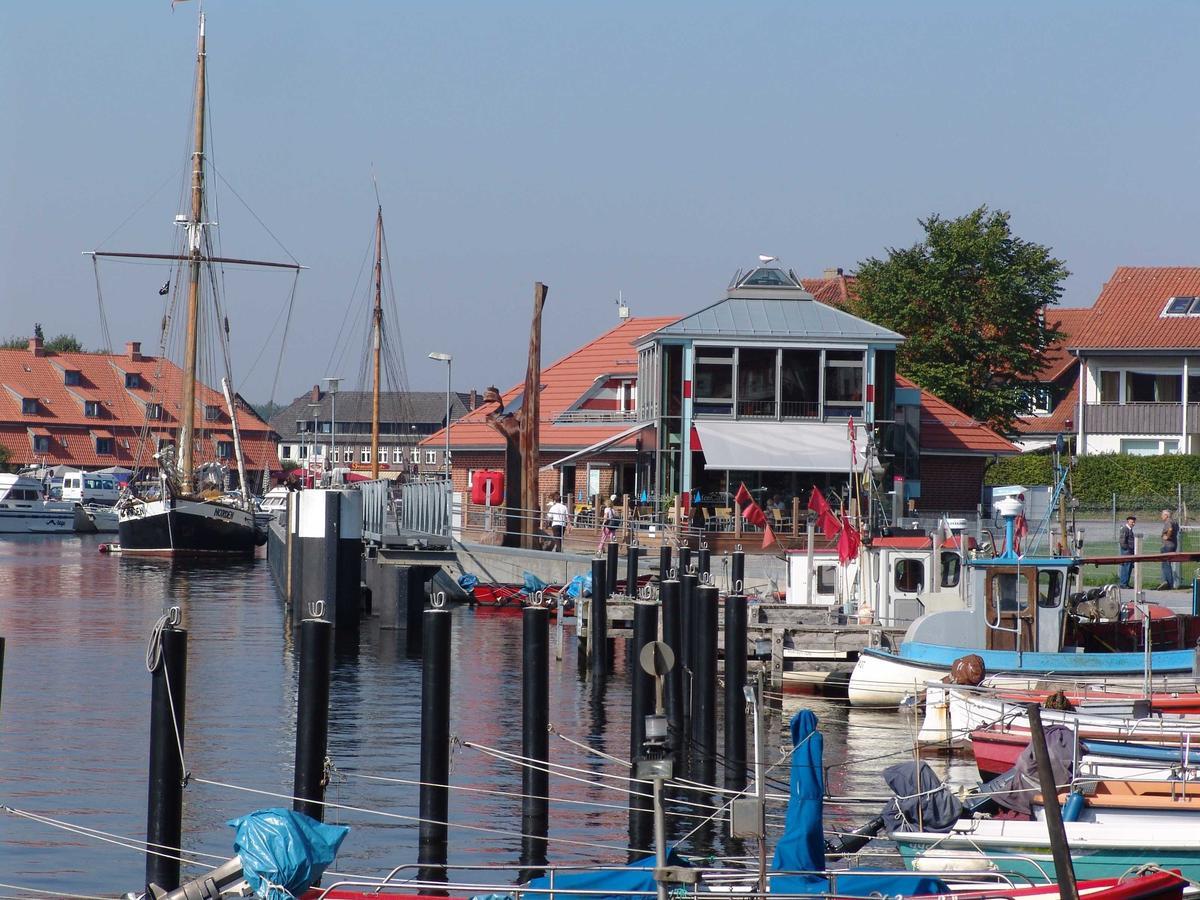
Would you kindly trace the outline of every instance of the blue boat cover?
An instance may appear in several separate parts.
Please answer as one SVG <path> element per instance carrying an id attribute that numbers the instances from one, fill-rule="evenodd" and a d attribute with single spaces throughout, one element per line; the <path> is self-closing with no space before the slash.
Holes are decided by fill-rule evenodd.
<path id="1" fill-rule="evenodd" d="M 460 587 L 466 592 L 471 592 L 479 583 L 478 577 L 472 574 L 466 573 L 459 577 L 457 581 Z"/>
<path id="2" fill-rule="evenodd" d="M 531 595 L 539 591 L 543 591 L 550 585 L 534 574 L 528 571 L 523 571 L 523 589 L 525 593 Z"/>
<path id="3" fill-rule="evenodd" d="M 798 712 L 791 721 L 791 734 L 794 750 L 791 762 L 790 791 L 784 833 L 777 844 L 772 866 L 777 871 L 801 871 L 815 874 L 771 876 L 769 889 L 773 893 L 836 893 L 854 896 L 868 896 L 873 894 L 910 896 L 949 893 L 949 887 L 940 879 L 898 872 L 830 877 L 814 873 L 825 871 L 825 842 L 823 824 L 823 801 L 825 790 L 823 759 L 823 738 L 817 730 L 817 717 L 807 709 Z"/>
<path id="4" fill-rule="evenodd" d="M 591 573 L 577 575 L 571 579 L 565 590 L 567 597 L 577 599 L 584 594 L 591 596 L 592 582 Z"/>
<path id="5" fill-rule="evenodd" d="M 349 831 L 348 827 L 323 824 L 301 813 L 281 808 L 271 808 L 256 811 L 229 821 L 229 825 L 235 828 L 234 850 L 241 858 L 246 880 L 257 896 L 266 900 L 286 900 L 298 896 L 318 881 L 325 869 L 334 859 L 341 843 Z"/>

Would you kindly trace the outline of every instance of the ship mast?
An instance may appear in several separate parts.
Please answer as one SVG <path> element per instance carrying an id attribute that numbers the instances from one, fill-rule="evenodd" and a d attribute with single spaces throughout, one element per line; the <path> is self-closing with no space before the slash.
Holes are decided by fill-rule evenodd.
<path id="1" fill-rule="evenodd" d="M 203 233 L 203 174 L 205 99 L 205 18 L 201 12 L 199 19 L 194 129 L 193 167 L 191 189 L 191 209 L 187 227 L 189 274 L 183 374 L 182 418 L 179 441 L 180 445 L 180 482 L 185 493 L 191 492 L 194 467 L 194 430 L 199 310 Z"/>
<path id="2" fill-rule="evenodd" d="M 375 275 L 375 291 L 373 321 L 373 377 L 371 449 L 371 479 L 379 479 L 379 455 L 381 376 L 382 312 L 382 209 L 380 205 L 377 210 Z"/>

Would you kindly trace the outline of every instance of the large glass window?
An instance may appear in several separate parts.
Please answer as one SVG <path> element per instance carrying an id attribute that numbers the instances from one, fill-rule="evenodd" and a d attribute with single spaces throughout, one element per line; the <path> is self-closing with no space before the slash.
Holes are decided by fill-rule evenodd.
<path id="1" fill-rule="evenodd" d="M 825 373 L 825 398 L 828 415 L 850 415 L 861 411 L 863 402 L 864 368 L 864 355 L 862 351 L 851 351 L 831 350 L 826 352 Z"/>
<path id="2" fill-rule="evenodd" d="M 817 418 L 820 413 L 820 350 L 783 350 L 780 371 L 781 416 L 785 418 Z"/>
<path id="3" fill-rule="evenodd" d="M 738 404 L 738 417 L 776 417 L 776 382 L 778 358 L 778 351 L 774 349 L 740 348 L 738 354 Z"/>
<path id="4" fill-rule="evenodd" d="M 725 347 L 696 347 L 695 352 L 694 401 L 694 411 L 699 414 L 729 415 L 733 410 L 733 349 Z"/>
<path id="5" fill-rule="evenodd" d="M 1164 373 L 1145 373 L 1126 371 L 1125 403 L 1157 402 L 1176 403 L 1181 402 L 1181 375 Z"/>
<path id="6" fill-rule="evenodd" d="M 895 414 L 895 352 L 891 350 L 876 350 L 874 354 L 874 402 L 875 406 L 874 417 L 876 423 L 884 423 L 893 421 Z"/>
<path id="7" fill-rule="evenodd" d="M 956 587 L 959 583 L 961 576 L 961 558 L 958 553 L 951 551 L 941 551 L 941 587 Z"/>
<path id="8" fill-rule="evenodd" d="M 894 570 L 894 586 L 897 591 L 911 593 L 919 592 L 923 588 L 924 572 L 923 564 L 918 560 L 903 558 L 896 562 Z"/>
<path id="9" fill-rule="evenodd" d="M 1061 599 L 1064 574 L 1061 570 L 1047 569 L 1039 570 L 1037 582 L 1038 586 L 1038 598 L 1037 603 L 1039 607 L 1048 608 L 1053 608 L 1058 606 Z"/>
<path id="10" fill-rule="evenodd" d="M 1101 370 L 1099 374 L 1099 403 L 1120 403 L 1120 371 L 1107 371 Z"/>

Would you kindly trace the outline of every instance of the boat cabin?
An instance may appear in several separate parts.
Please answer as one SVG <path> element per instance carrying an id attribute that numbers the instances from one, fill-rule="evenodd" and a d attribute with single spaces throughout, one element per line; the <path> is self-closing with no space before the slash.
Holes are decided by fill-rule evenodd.
<path id="1" fill-rule="evenodd" d="M 29 509 L 43 500 L 42 484 L 38 481 L 27 476 L 0 473 L 0 506 L 12 509 Z"/>

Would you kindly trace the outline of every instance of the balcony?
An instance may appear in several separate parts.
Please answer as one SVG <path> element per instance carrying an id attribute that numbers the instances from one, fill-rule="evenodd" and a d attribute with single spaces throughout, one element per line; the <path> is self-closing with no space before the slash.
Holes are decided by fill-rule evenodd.
<path id="1" fill-rule="evenodd" d="M 584 424 L 589 425 L 631 422 L 637 421 L 637 414 L 635 410 L 616 410 L 586 409 L 563 410 L 554 420 L 554 424 Z"/>
<path id="2" fill-rule="evenodd" d="M 1165 402 L 1119 403 L 1090 403 L 1084 405 L 1084 432 L 1091 434 L 1173 434 L 1181 431 L 1181 404 Z M 1188 433 L 1200 432 L 1200 404 L 1188 403 Z"/>

